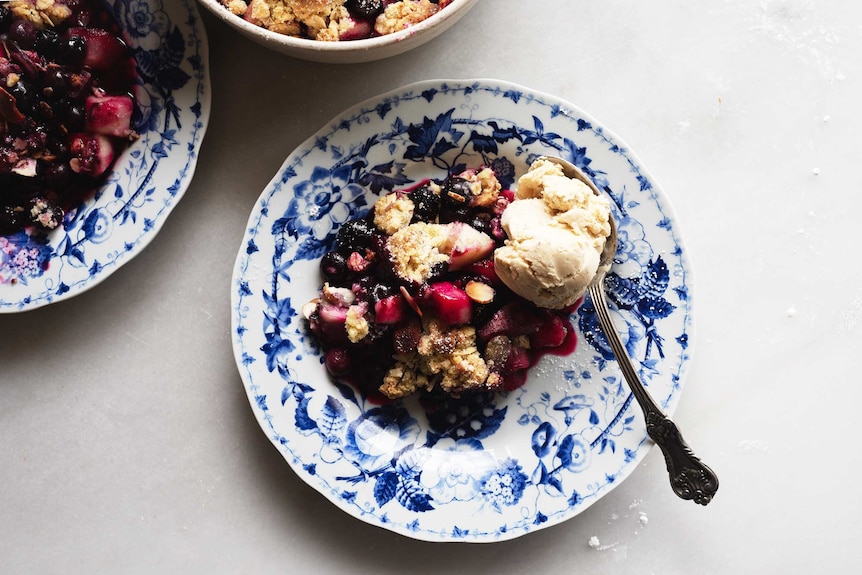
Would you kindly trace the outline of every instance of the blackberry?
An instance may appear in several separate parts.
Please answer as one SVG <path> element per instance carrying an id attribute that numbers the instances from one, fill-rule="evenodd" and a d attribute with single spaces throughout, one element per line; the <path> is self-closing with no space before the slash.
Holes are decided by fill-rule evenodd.
<path id="1" fill-rule="evenodd" d="M 376 230 L 373 224 L 367 219 L 361 218 L 349 221 L 342 226 L 339 230 L 336 237 L 336 242 L 338 250 L 344 253 L 348 253 L 365 248 L 372 247 L 372 239 L 375 234 Z"/>
<path id="2" fill-rule="evenodd" d="M 49 59 L 53 59 L 55 55 L 59 52 L 62 41 L 59 34 L 54 30 L 50 28 L 45 28 L 36 32 L 36 39 L 35 46 L 37 50 Z"/>
<path id="3" fill-rule="evenodd" d="M 353 15 L 368 19 L 375 17 L 383 11 L 384 5 L 383 0 L 347 0 L 345 7 Z"/>
<path id="4" fill-rule="evenodd" d="M 426 184 L 410 192 L 410 198 L 414 204 L 414 208 L 413 217 L 411 223 L 420 222 L 424 222 L 428 223 L 433 222 L 437 219 L 439 213 L 441 200 L 439 194 L 435 193 L 431 187 Z"/>

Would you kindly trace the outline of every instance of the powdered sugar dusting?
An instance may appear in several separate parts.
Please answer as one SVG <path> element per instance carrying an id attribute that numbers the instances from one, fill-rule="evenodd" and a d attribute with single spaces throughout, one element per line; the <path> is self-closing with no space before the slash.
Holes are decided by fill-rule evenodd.
<path id="1" fill-rule="evenodd" d="M 842 313 L 843 326 L 846 332 L 852 331 L 858 324 L 862 315 L 862 296 L 856 296 Z"/>
<path id="2" fill-rule="evenodd" d="M 738 449 L 741 451 L 754 451 L 767 452 L 769 448 L 769 445 L 766 441 L 749 439 L 744 439 L 746 440 L 741 440 L 738 444 Z"/>
<path id="3" fill-rule="evenodd" d="M 598 551 L 605 551 L 610 549 L 614 549 L 617 545 L 617 543 L 602 545 L 598 537 L 596 536 L 591 536 L 588 542 L 589 547 L 597 550 Z"/>

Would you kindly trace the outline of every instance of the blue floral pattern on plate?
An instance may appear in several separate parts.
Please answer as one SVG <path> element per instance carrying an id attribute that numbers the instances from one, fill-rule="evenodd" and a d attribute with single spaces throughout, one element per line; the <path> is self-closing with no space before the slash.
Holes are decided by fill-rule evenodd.
<path id="1" fill-rule="evenodd" d="M 619 252 L 608 280 L 611 301 L 626 344 L 652 394 L 671 413 L 677 402 L 691 351 L 690 267 L 669 202 L 625 144 L 587 115 L 561 99 L 498 80 L 423 81 L 377 97 L 348 110 L 294 151 L 262 194 L 252 215 L 236 262 L 232 298 L 232 329 L 236 360 L 253 410 L 262 428 L 300 476 L 345 511 L 365 521 L 420 540 L 482 542 L 509 539 L 573 517 L 622 482 L 651 447 L 642 417 L 617 367 L 588 298 L 572 316 L 580 339 L 575 353 L 567 357 L 547 356 L 532 370 L 525 386 L 509 393 L 472 395 L 432 405 L 415 397 L 384 406 L 327 377 L 317 345 L 307 332 L 299 310 L 319 290 L 318 258 L 332 246 L 339 224 L 366 212 L 381 193 L 482 164 L 491 165 L 506 185 L 512 185 L 539 154 L 561 155 L 579 165 L 610 195 L 619 227 Z"/>
<path id="2" fill-rule="evenodd" d="M 210 111 L 210 96 L 207 39 L 194 2 L 190 0 L 109 0 L 137 64 L 135 129 L 141 137 L 118 158 L 108 178 L 92 198 L 66 214 L 62 227 L 47 235 L 31 236 L 24 232 L 0 237 L 0 312 L 17 312 L 42 306 L 77 294 L 97 284 L 136 255 L 152 240 L 188 186 L 193 174 Z"/>

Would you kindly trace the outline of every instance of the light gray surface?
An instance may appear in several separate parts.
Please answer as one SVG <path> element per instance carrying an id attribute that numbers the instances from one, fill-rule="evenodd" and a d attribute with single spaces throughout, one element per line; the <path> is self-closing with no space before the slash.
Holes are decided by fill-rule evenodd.
<path id="1" fill-rule="evenodd" d="M 268 52 L 202 13 L 210 38 L 213 110 L 194 182 L 152 245 L 102 284 L 68 301 L 0 320 L 0 573 L 558 573 L 626 574 L 851 573 L 861 560 L 862 507 L 858 493 L 859 351 L 862 347 L 862 270 L 856 251 L 862 185 L 858 170 L 862 114 L 862 4 L 845 0 L 826 3 L 811 0 L 606 2 L 484 0 L 448 33 L 416 51 L 390 60 L 344 68 L 306 63 Z M 568 522 L 502 544 L 423 544 L 363 523 L 341 512 L 296 477 L 255 422 L 233 360 L 229 330 L 230 275 L 248 215 L 259 194 L 289 152 L 345 107 L 415 80 L 488 77 L 514 81 L 573 101 L 624 139 L 658 180 L 674 204 L 695 271 L 695 357 L 675 419 L 692 445 L 719 473 L 722 488 L 707 509 L 676 499 L 668 487 L 661 455 L 657 450 L 616 490 Z"/>

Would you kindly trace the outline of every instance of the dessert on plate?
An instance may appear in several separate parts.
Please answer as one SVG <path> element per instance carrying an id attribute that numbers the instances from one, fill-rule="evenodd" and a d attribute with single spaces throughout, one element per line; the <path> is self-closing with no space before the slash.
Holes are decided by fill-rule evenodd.
<path id="1" fill-rule="evenodd" d="M 571 353 L 576 340 L 569 317 L 595 274 L 609 228 L 609 201 L 594 195 L 583 183 L 566 178 L 555 164 L 539 160 L 519 179 L 517 192 L 502 189 L 492 169 L 484 166 L 381 196 L 367 215 L 345 223 L 337 234 L 335 248 L 322 256 L 320 267 L 324 282 L 318 298 L 305 305 L 302 311 L 324 352 L 324 365 L 331 376 L 352 383 L 366 393 L 396 400 L 419 391 L 457 396 L 467 392 L 511 390 L 524 383 L 527 371 L 544 353 Z"/>

